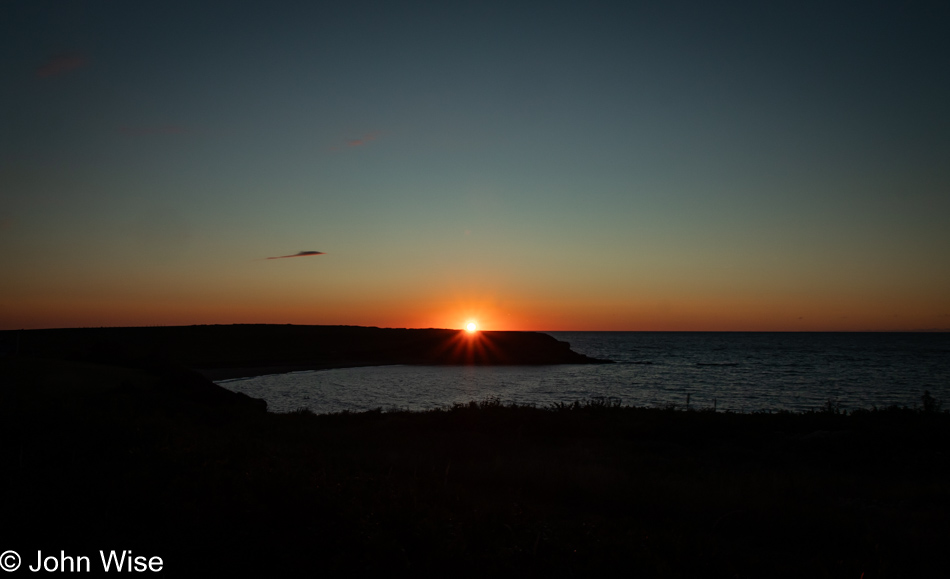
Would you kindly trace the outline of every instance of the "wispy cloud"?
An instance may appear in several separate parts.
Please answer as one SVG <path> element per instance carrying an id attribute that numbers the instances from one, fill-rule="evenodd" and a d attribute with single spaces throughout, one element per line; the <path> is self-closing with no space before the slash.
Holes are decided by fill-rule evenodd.
<path id="1" fill-rule="evenodd" d="M 36 69 L 36 75 L 39 77 L 48 77 L 57 75 L 86 66 L 90 63 L 85 56 L 80 54 L 61 54 L 50 58 Z"/>
<path id="2" fill-rule="evenodd" d="M 363 146 L 369 143 L 378 139 L 381 134 L 379 131 L 373 131 L 375 132 L 368 133 L 357 139 L 351 140 L 347 142 L 346 146 L 351 148 Z"/>
<path id="3" fill-rule="evenodd" d="M 136 126 L 122 125 L 118 130 L 120 134 L 127 136 L 171 135 L 179 135 L 191 132 L 187 128 L 177 125 L 143 126 Z"/>
<path id="4" fill-rule="evenodd" d="M 281 256 L 269 257 L 265 259 L 279 259 L 297 257 L 307 256 L 324 255 L 326 252 L 314 251 L 301 251 L 296 254 Z"/>
<path id="5" fill-rule="evenodd" d="M 360 137 L 346 141 L 342 144 L 329 147 L 329 151 L 338 151 L 366 146 L 378 139 L 384 134 L 380 131 L 374 131 L 365 134 Z"/>

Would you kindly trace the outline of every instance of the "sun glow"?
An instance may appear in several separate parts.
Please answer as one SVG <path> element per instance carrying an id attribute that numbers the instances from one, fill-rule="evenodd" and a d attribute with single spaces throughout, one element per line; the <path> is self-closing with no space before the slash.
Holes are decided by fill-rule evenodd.
<path id="1" fill-rule="evenodd" d="M 466 331 L 470 332 L 475 332 L 477 329 L 477 324 L 474 322 L 468 322 L 465 326 Z"/>

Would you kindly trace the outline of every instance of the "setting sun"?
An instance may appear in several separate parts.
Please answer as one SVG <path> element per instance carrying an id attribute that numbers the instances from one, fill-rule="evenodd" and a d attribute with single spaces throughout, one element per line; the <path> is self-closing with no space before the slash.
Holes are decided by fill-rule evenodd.
<path id="1" fill-rule="evenodd" d="M 469 332 L 475 332 L 477 328 L 477 324 L 474 322 L 468 322 L 465 327 L 465 329 Z"/>

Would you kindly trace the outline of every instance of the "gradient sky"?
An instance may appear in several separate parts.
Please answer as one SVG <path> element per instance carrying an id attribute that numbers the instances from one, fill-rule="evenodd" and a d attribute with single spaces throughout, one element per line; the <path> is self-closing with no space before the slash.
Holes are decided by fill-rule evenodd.
<path id="1" fill-rule="evenodd" d="M 946 2 L 236 2 L 6 1 L 0 11 L 0 329 L 49 327 L 267 322 L 454 328 L 476 318 L 484 329 L 565 330 L 901 330 L 950 328 L 950 9 Z"/>

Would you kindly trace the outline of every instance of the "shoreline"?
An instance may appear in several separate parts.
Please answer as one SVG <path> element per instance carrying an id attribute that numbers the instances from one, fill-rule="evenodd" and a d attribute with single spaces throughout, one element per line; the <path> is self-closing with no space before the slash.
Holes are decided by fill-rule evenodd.
<path id="1" fill-rule="evenodd" d="M 16 531 L 20 554 L 47 544 L 76 555 L 103 545 L 131 545 L 137 552 L 163 557 L 168 575 L 298 575 L 320 561 L 323 574 L 347 576 L 398 565 L 421 576 L 441 574 L 465 564 L 463 575 L 608 575 L 618 569 L 645 576 L 929 576 L 945 567 L 940 555 L 948 537 L 950 416 L 934 401 L 923 409 L 887 408 L 843 414 L 830 407 L 822 412 L 773 415 L 619 407 L 602 400 L 536 409 L 488 400 L 429 411 L 374 411 L 320 415 L 304 410 L 275 414 L 251 398 L 210 384 L 181 368 L 109 366 L 91 362 L 20 358 L 0 361 L 0 453 L 14 459 L 1 463 L 5 524 Z M 342 365 L 313 363 L 204 369 L 210 373 L 313 369 Z"/>
<path id="2" fill-rule="evenodd" d="M 92 361 L 125 364 L 143 361 L 156 361 L 196 369 L 210 379 L 224 379 L 288 371 L 399 364 L 440 365 L 529 365 L 610 363 L 572 351 L 569 344 L 546 334 L 534 332 L 502 332 L 488 331 L 469 334 L 461 330 L 435 329 L 401 329 L 349 326 L 239 325 L 225 326 L 140 327 L 33 330 L 21 332 L 0 331 L 0 354 Z"/>
<path id="3" fill-rule="evenodd" d="M 285 374 L 306 371 L 316 371 L 351 368 L 396 365 L 400 364 L 356 362 L 340 362 L 338 363 L 321 363 L 263 366 L 248 367 L 200 368 L 194 368 L 193 370 L 212 382 L 251 378 L 260 376 Z"/>

